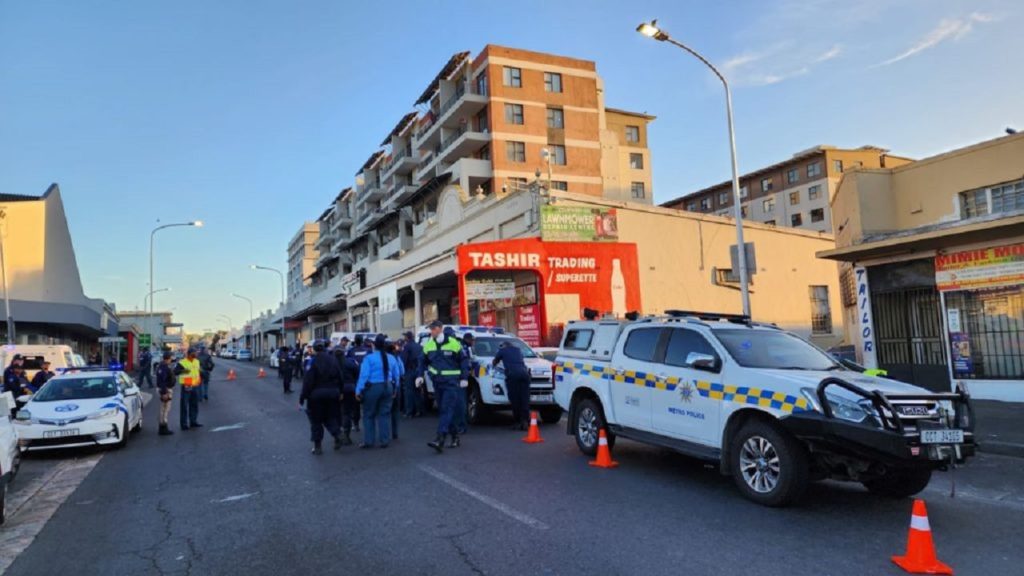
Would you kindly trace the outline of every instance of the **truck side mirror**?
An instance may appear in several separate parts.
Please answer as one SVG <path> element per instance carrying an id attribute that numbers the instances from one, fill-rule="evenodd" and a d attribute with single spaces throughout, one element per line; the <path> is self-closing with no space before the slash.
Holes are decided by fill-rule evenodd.
<path id="1" fill-rule="evenodd" d="M 717 373 L 719 370 L 719 360 L 715 356 L 696 352 L 691 352 L 687 355 L 686 362 L 693 369 Z"/>

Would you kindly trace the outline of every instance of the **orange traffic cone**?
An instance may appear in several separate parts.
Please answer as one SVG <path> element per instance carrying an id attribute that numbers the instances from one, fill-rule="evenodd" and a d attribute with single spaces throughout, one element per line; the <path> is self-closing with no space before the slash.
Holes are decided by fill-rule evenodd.
<path id="1" fill-rule="evenodd" d="M 532 444 L 537 443 L 543 443 L 544 441 L 541 436 L 537 420 L 538 416 L 537 412 L 533 411 L 531 413 L 531 420 L 527 438 L 523 438 L 523 442 Z"/>
<path id="2" fill-rule="evenodd" d="M 235 372 L 234 369 L 229 369 L 228 375 L 227 376 L 227 380 L 230 381 L 236 380 L 237 377 Z"/>
<path id="3" fill-rule="evenodd" d="M 916 499 L 914 503 L 908 538 L 907 553 L 903 556 L 893 556 L 892 561 L 909 573 L 920 574 L 940 574 L 953 575 L 953 569 L 939 561 L 936 556 L 924 500 Z"/>
<path id="4" fill-rule="evenodd" d="M 261 367 L 258 372 L 257 378 L 263 378 L 267 375 L 266 374 L 263 368 Z"/>
<path id="5" fill-rule="evenodd" d="M 590 466 L 605 468 L 612 468 L 617 467 L 619 463 L 612 460 L 607 438 L 606 432 L 603 428 L 599 430 L 599 439 L 598 450 L 596 460 L 589 462 Z"/>

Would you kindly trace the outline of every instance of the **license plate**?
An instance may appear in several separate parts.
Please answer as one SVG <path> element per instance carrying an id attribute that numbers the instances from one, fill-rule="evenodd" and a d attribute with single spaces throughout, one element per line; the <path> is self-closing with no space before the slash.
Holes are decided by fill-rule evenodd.
<path id="1" fill-rule="evenodd" d="M 79 429 L 64 429 L 60 430 L 43 431 L 43 438 L 57 438 L 75 436 L 79 434 Z"/>
<path id="2" fill-rule="evenodd" d="M 963 430 L 955 429 L 943 429 L 939 430 L 921 430 L 921 444 L 962 444 L 964 441 L 964 434 Z"/>
<path id="3" fill-rule="evenodd" d="M 553 402 L 553 395 L 546 394 L 544 395 L 531 395 L 531 402 Z"/>

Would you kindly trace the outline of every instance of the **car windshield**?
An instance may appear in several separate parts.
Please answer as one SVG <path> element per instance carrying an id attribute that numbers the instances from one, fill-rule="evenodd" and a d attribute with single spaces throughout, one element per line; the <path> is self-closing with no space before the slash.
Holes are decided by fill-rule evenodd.
<path id="1" fill-rule="evenodd" d="M 46 359 L 42 356 L 23 356 L 23 368 L 26 370 L 40 370 L 42 366 L 42 362 Z"/>
<path id="2" fill-rule="evenodd" d="M 33 397 L 33 402 L 45 402 L 84 399 L 96 399 L 114 396 L 119 392 L 114 377 L 108 376 L 91 376 L 87 377 L 59 378 L 52 379 L 43 386 Z"/>
<path id="3" fill-rule="evenodd" d="M 789 333 L 771 330 L 714 330 L 713 332 L 736 362 L 742 366 L 752 368 L 807 370 L 828 370 L 837 366 L 836 362 L 825 353 L 803 340 Z"/>
<path id="4" fill-rule="evenodd" d="M 514 346 L 520 350 L 525 358 L 536 358 L 537 354 L 524 342 L 516 338 L 509 338 L 477 337 L 475 341 L 473 348 L 474 353 L 478 356 L 487 357 L 494 357 L 497 353 L 502 344 L 508 343 Z"/>

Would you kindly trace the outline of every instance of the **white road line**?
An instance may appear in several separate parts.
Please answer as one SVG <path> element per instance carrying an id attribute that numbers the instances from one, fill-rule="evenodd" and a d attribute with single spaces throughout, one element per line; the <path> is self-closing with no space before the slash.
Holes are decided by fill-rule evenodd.
<path id="1" fill-rule="evenodd" d="M 543 522 L 516 510 L 499 501 L 480 493 L 461 482 L 429 466 L 424 465 L 420 465 L 419 468 L 426 473 L 471 497 L 518 521 L 532 528 L 539 530 L 548 530 L 549 526 Z"/>
<path id="2" fill-rule="evenodd" d="M 258 491 L 253 493 L 247 493 L 236 495 L 230 496 L 217 500 L 210 501 L 213 503 L 222 503 L 233 502 L 242 500 L 247 499 L 258 494 Z"/>
<path id="3" fill-rule="evenodd" d="M 243 423 L 239 423 L 217 427 L 210 430 L 213 432 L 217 432 L 238 429 L 242 429 L 245 425 L 244 421 Z"/>

